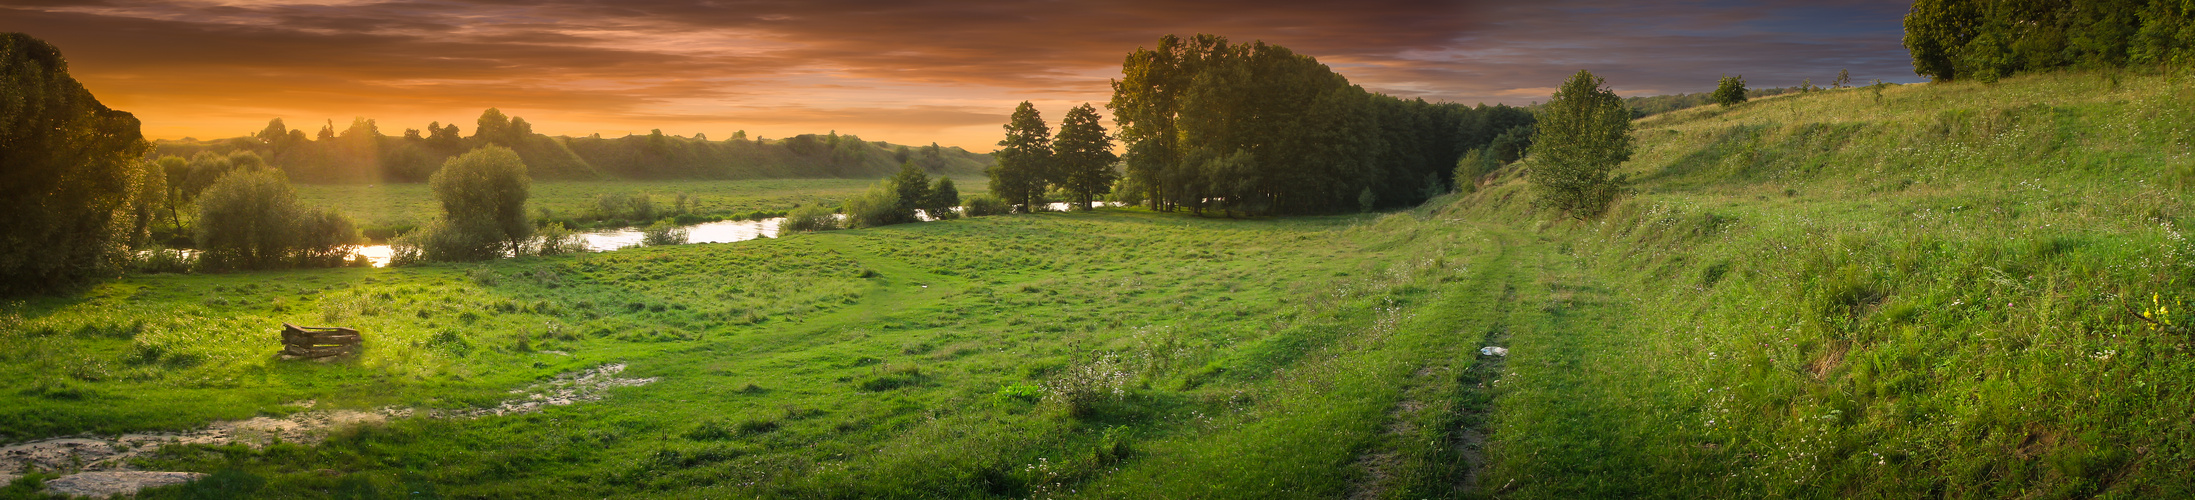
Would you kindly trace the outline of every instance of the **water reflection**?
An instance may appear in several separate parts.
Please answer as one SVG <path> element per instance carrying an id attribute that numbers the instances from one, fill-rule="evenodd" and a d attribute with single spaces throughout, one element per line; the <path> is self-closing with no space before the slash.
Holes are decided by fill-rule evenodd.
<path id="1" fill-rule="evenodd" d="M 745 241 L 765 237 L 778 237 L 783 218 L 772 218 L 761 220 L 732 220 L 704 223 L 687 226 L 687 243 L 719 243 Z M 588 250 L 597 252 L 610 251 L 641 245 L 645 235 L 638 229 L 589 232 L 580 234 Z M 367 258 L 374 267 L 387 267 L 393 254 L 389 245 L 360 246 L 353 254 Z M 1067 211 L 1073 208 L 1073 203 L 1048 203 L 1048 208 L 1053 211 Z M 935 220 L 926 213 L 918 210 L 918 218 L 924 221 Z M 1117 202 L 1094 202 L 1095 206 L 1119 206 Z"/>

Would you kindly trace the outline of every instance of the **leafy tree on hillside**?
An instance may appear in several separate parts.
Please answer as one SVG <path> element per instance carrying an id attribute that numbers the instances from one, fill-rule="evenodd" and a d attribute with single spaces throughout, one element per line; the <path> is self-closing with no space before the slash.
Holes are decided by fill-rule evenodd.
<path id="1" fill-rule="evenodd" d="M 453 258 L 440 260 L 477 260 L 495 257 L 503 251 L 518 251 L 531 235 L 532 225 L 524 209 L 531 183 L 526 164 L 509 148 L 490 145 L 448 160 L 430 179 L 430 184 L 444 210 L 444 218 L 448 225 L 446 229 L 459 232 L 464 238 L 452 240 L 466 243 L 441 254 Z"/>
<path id="2" fill-rule="evenodd" d="M 0 33 L 0 214 L 0 279 L 0 296 L 60 290 L 118 270 L 123 251 L 113 224 L 118 209 L 127 202 L 133 166 L 148 147 L 132 114 L 107 108 L 68 74 L 65 59 L 53 45 L 21 33 Z"/>
<path id="3" fill-rule="evenodd" d="M 1089 210 L 1095 197 L 1109 193 L 1117 175 L 1112 166 L 1119 159 L 1112 151 L 1112 141 L 1099 121 L 1099 117 L 1093 106 L 1086 103 L 1067 112 L 1052 144 L 1058 175 L 1058 183 L 1070 194 L 1083 210 Z"/>
<path id="4" fill-rule="evenodd" d="M 939 172 L 943 170 L 946 165 L 946 161 L 942 154 L 941 148 L 935 141 L 931 144 L 921 149 L 917 157 L 917 161 L 926 171 L 935 172 Z"/>
<path id="5" fill-rule="evenodd" d="M 997 161 L 990 171 L 991 192 L 1023 211 L 1035 211 L 1051 176 L 1053 160 L 1049 128 L 1031 103 L 1024 101 L 1018 105 L 1005 127 L 1006 136 L 997 144 L 1002 147 L 993 153 Z"/>
<path id="6" fill-rule="evenodd" d="M 1851 81 L 1849 71 L 1848 69 L 1840 69 L 1840 70 L 1836 78 L 1832 82 L 1833 88 L 1840 89 L 1848 87 Z"/>
<path id="7" fill-rule="evenodd" d="M 1721 78 L 1716 89 L 1712 94 L 1712 100 L 1718 104 L 1725 106 L 1730 106 L 1745 102 L 1747 98 L 1744 80 L 1741 74 L 1740 76 L 1726 76 Z"/>
<path id="8" fill-rule="evenodd" d="M 1547 104 L 1538 123 L 1530 154 L 1533 162 L 1527 173 L 1538 194 L 1537 204 L 1580 220 L 1598 216 L 1621 189 L 1621 180 L 1609 177 L 1612 170 L 1631 156 L 1632 144 L 1629 134 L 1630 114 L 1622 99 L 1606 87 L 1603 79 L 1582 70 L 1567 81 Z"/>

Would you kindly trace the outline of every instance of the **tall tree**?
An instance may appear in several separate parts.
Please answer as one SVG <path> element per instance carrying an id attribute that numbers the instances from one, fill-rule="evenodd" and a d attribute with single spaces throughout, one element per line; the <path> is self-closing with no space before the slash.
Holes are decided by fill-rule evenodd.
<path id="1" fill-rule="evenodd" d="M 1011 205 L 1017 205 L 1022 212 L 1037 210 L 1034 204 L 1040 202 L 1052 169 L 1053 160 L 1049 128 L 1031 103 L 1024 101 L 1017 106 L 1008 123 L 1004 125 L 1005 137 L 997 145 L 1002 147 L 993 153 L 997 163 L 989 169 L 991 191 Z"/>
<path id="2" fill-rule="evenodd" d="M 525 203 L 529 195 L 531 181 L 526 164 L 509 148 L 489 145 L 448 160 L 430 179 L 430 184 L 443 208 L 448 227 L 472 236 L 467 240 L 500 244 L 503 250 L 518 251 L 531 234 L 532 225 L 525 212 Z M 493 256 L 495 247 L 475 250 L 477 255 Z"/>
<path id="3" fill-rule="evenodd" d="M 1112 151 L 1112 141 L 1099 121 L 1099 116 L 1092 105 L 1086 103 L 1069 111 L 1063 119 L 1057 135 L 1051 144 L 1058 172 L 1056 182 L 1072 195 L 1083 210 L 1089 210 L 1095 197 L 1109 193 L 1117 175 L 1112 165 L 1119 159 Z"/>
<path id="4" fill-rule="evenodd" d="M 138 121 L 132 114 L 107 108 L 68 74 L 65 59 L 56 47 L 23 33 L 0 33 L 0 214 L 0 279 L 0 295 L 41 293 L 67 288 L 118 270 L 123 253 L 113 219 L 128 198 L 132 166 L 150 146 L 141 135 Z"/>
<path id="5" fill-rule="evenodd" d="M 1606 85 L 1602 78 L 1582 70 L 1566 81 L 1547 104 L 1537 124 L 1537 134 L 1529 151 L 1533 162 L 1527 174 L 1538 193 L 1538 204 L 1577 219 L 1596 217 L 1604 211 L 1621 187 L 1610 175 L 1614 168 L 1629 158 L 1632 151 L 1629 108 Z"/>

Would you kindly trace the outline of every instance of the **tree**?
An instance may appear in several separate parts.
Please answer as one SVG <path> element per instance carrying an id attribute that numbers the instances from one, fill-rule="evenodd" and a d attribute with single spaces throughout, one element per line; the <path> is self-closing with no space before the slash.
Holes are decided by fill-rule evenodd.
<path id="1" fill-rule="evenodd" d="M 1851 81 L 1848 69 L 1840 69 L 1840 70 L 1837 76 L 1833 81 L 1833 88 L 1840 89 L 1848 87 Z"/>
<path id="2" fill-rule="evenodd" d="M 941 220 L 957 218 L 960 214 L 954 210 L 960 205 L 960 196 L 952 180 L 948 177 L 940 176 L 933 187 L 929 191 L 929 197 L 923 205 L 923 210 L 934 219 Z"/>
<path id="3" fill-rule="evenodd" d="M 1040 202 L 1049 178 L 1053 162 L 1049 128 L 1031 103 L 1025 101 L 1019 104 L 1004 128 L 1007 135 L 997 144 L 1002 147 L 993 153 L 996 163 L 989 169 L 991 191 L 1011 205 L 1018 206 L 1021 211 L 1035 211 L 1033 204 Z"/>
<path id="4" fill-rule="evenodd" d="M 1108 193 L 1117 176 L 1112 165 L 1119 159 L 1112 151 L 1112 141 L 1100 123 L 1094 107 L 1087 103 L 1069 111 L 1062 121 L 1058 134 L 1051 144 L 1058 173 L 1057 181 L 1074 199 L 1083 210 L 1089 210 L 1095 197 Z"/>
<path id="5" fill-rule="evenodd" d="M 896 208 L 891 217 L 891 224 L 917 222 L 916 210 L 923 208 L 930 198 L 930 182 L 926 174 L 911 162 L 904 162 L 900 172 L 891 179 L 892 187 L 895 194 Z"/>
<path id="6" fill-rule="evenodd" d="M 0 279 L 0 295 L 41 293 L 65 289 L 119 270 L 123 255 L 115 226 L 115 215 L 129 197 L 132 166 L 149 148 L 133 115 L 108 108 L 68 74 L 65 59 L 55 46 L 22 33 L 0 33 L 0 214 Z"/>
<path id="7" fill-rule="evenodd" d="M 430 184 L 444 210 L 446 229 L 460 232 L 467 237 L 448 240 L 459 245 L 440 254 L 456 258 L 451 260 L 477 260 L 495 257 L 504 251 L 517 252 L 530 237 L 532 225 L 525 212 L 525 203 L 529 195 L 530 181 L 526 164 L 509 148 L 491 145 L 482 147 L 447 161 L 430 179 Z"/>
<path id="8" fill-rule="evenodd" d="M 214 269 L 237 268 L 258 269 L 278 266 L 290 253 L 292 241 L 298 237 L 299 208 L 294 192 L 280 172 L 271 170 L 236 171 L 223 175 L 205 191 L 198 203 L 196 241 L 203 252 L 201 262 Z"/>
<path id="9" fill-rule="evenodd" d="M 1745 102 L 1747 100 L 1745 84 L 1742 75 L 1738 76 L 1725 76 L 1721 78 L 1716 89 L 1711 96 L 1711 100 L 1723 106 L 1730 106 Z"/>
<path id="10" fill-rule="evenodd" d="M 1600 215 L 1620 189 L 1620 179 L 1611 179 L 1610 174 L 1616 166 L 1629 159 L 1632 150 L 1629 111 L 1621 99 L 1605 86 L 1604 80 L 1586 71 L 1581 71 L 1569 79 L 1546 105 L 1536 126 L 1537 132 L 1530 150 L 1532 165 L 1527 173 L 1538 194 L 1537 204 L 1580 220 Z"/>
<path id="11" fill-rule="evenodd" d="M 160 209 L 167 206 L 166 202 L 168 191 L 165 172 L 159 162 L 148 160 L 142 160 L 134 163 L 131 182 L 132 189 L 128 204 L 131 229 L 125 234 L 130 248 L 141 248 L 151 242 L 152 229 L 159 215 Z"/>
<path id="12" fill-rule="evenodd" d="M 200 201 L 196 238 L 201 251 L 203 265 L 213 269 L 243 268 L 256 269 L 292 266 L 337 266 L 343 264 L 354 246 L 364 240 L 350 218 L 330 210 L 309 208 L 301 204 L 284 174 L 274 168 L 238 169 L 225 175 L 207 189 Z"/>

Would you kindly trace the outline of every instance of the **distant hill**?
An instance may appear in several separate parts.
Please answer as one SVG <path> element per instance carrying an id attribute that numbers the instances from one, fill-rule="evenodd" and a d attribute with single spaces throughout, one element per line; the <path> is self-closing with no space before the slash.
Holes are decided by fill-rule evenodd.
<path id="1" fill-rule="evenodd" d="M 664 135 L 659 129 L 647 135 L 567 137 L 537 134 L 523 118 L 509 117 L 492 108 L 483 114 L 473 135 L 463 136 L 457 125 L 429 124 L 425 132 L 407 128 L 400 137 L 383 134 L 373 120 L 360 118 L 338 133 L 331 121 L 313 138 L 302 130 L 290 129 L 278 118 L 258 134 L 218 140 L 156 140 L 153 155 L 190 157 L 203 153 L 223 155 L 250 150 L 286 172 L 293 181 L 313 183 L 356 183 L 423 182 L 447 159 L 485 144 L 510 147 L 524 159 L 536 180 L 650 179 L 706 179 L 880 177 L 896 171 L 902 162 L 912 161 L 934 174 L 978 175 L 993 162 L 989 155 L 969 152 L 959 147 L 915 146 L 865 141 L 853 135 L 807 134 L 776 140 L 749 139 L 742 133 L 723 141 Z"/>

